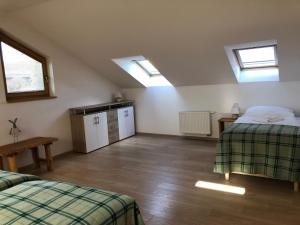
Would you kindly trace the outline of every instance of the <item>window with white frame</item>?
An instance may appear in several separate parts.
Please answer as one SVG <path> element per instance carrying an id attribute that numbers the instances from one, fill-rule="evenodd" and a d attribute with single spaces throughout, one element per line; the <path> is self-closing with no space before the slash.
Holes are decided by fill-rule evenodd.
<path id="1" fill-rule="evenodd" d="M 168 86 L 173 86 L 148 59 L 143 56 L 132 56 L 130 57 L 112 59 L 113 62 L 119 66 L 131 76 L 134 78 L 144 86 L 147 87 L 152 87 L 157 86 L 155 87 Z"/>
<path id="2" fill-rule="evenodd" d="M 252 69 L 263 68 L 278 67 L 278 62 L 276 50 L 276 45 L 271 45 L 273 46 L 265 46 L 250 48 L 239 49 L 235 49 L 234 52 L 236 56 L 239 63 L 241 69 Z"/>
<path id="3" fill-rule="evenodd" d="M 151 76 L 160 75 L 160 72 L 156 68 L 149 60 L 145 59 L 146 60 L 134 60 L 135 63 L 139 66 L 146 72 Z"/>
<path id="4" fill-rule="evenodd" d="M 264 41 L 247 43 L 225 46 L 225 50 L 234 73 L 238 83 L 253 82 L 280 81 L 279 72 L 279 62 L 277 54 L 277 40 L 267 40 L 269 41 Z"/>

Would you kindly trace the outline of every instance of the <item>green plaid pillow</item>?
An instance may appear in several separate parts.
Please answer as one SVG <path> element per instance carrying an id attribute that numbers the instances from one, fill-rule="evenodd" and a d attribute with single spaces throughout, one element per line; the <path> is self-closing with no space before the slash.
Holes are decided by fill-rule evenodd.
<path id="1" fill-rule="evenodd" d="M 40 178 L 36 177 L 38 176 L 15 173 L 1 170 L 0 170 L 0 191 L 14 186 L 24 182 L 29 181 L 39 180 Z"/>

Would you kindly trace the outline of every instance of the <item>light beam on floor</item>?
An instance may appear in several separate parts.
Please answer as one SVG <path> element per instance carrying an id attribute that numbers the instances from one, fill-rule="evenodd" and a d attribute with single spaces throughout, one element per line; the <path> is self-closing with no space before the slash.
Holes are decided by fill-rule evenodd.
<path id="1" fill-rule="evenodd" d="M 221 184 L 209 182 L 203 181 L 198 181 L 195 185 L 196 187 L 201 188 L 212 190 L 225 192 L 237 194 L 242 195 L 244 195 L 246 191 L 245 188 L 241 187 L 234 186 Z"/>

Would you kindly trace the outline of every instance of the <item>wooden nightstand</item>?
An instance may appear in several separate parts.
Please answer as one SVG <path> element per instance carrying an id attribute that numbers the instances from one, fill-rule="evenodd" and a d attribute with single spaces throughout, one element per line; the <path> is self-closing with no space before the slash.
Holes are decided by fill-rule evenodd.
<path id="1" fill-rule="evenodd" d="M 225 128 L 225 124 L 228 123 L 233 123 L 236 119 L 237 121 L 237 118 L 227 117 L 223 117 L 225 118 L 221 118 L 218 120 L 219 124 L 219 133 L 222 133 L 223 132 Z"/>

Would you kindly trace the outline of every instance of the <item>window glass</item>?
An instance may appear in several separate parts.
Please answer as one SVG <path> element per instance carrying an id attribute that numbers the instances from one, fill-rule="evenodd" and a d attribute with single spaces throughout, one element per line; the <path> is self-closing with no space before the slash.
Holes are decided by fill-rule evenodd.
<path id="1" fill-rule="evenodd" d="M 1 42 L 2 52 L 4 67 L 5 76 L 7 88 L 7 93 L 33 92 L 40 91 L 45 91 L 43 68 L 42 63 L 32 58 L 10 46 L 3 42 Z"/>
<path id="2" fill-rule="evenodd" d="M 149 60 L 139 60 L 141 61 L 137 61 L 138 65 L 142 67 L 145 70 L 151 75 L 159 75 L 160 73 L 155 67 Z"/>
<path id="3" fill-rule="evenodd" d="M 237 50 L 239 62 L 240 62 L 242 68 L 251 68 L 268 67 L 277 66 L 276 51 L 274 46 L 269 46 L 267 47 L 263 47 L 248 49 L 241 49 Z"/>

